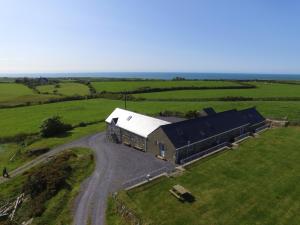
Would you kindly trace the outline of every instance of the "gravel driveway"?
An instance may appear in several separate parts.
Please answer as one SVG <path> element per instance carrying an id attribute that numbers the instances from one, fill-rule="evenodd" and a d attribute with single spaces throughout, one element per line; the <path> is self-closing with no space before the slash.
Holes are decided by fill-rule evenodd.
<path id="1" fill-rule="evenodd" d="M 88 138 L 87 146 L 95 151 L 96 168 L 93 174 L 83 183 L 80 194 L 76 201 L 74 215 L 74 225 L 85 225 L 89 220 L 92 225 L 101 225 L 105 224 L 105 212 L 107 201 L 109 194 L 123 188 L 124 183 L 135 178 L 145 177 L 149 173 L 151 174 L 156 171 L 167 169 L 170 170 L 174 169 L 174 165 L 170 163 L 155 158 L 152 154 L 141 152 L 123 145 L 106 142 L 105 133 L 101 133 Z"/>
<path id="2" fill-rule="evenodd" d="M 133 184 L 145 178 L 147 174 L 156 175 L 166 170 L 169 171 L 174 169 L 174 164 L 160 160 L 155 157 L 151 154 L 142 152 L 120 144 L 111 143 L 106 140 L 104 132 L 85 137 L 70 143 L 55 148 L 50 151 L 23 165 L 10 173 L 11 177 L 14 177 L 23 173 L 33 167 L 48 160 L 48 158 L 66 149 L 74 147 L 88 147 L 94 151 L 96 166 L 95 170 L 92 175 L 83 182 L 80 193 L 75 201 L 74 216 L 74 225 L 84 225 L 88 224 L 95 225 L 105 225 L 105 211 L 109 194 L 124 188 L 124 185 L 128 185 L 128 183 Z M 8 180 L 6 179 L 0 178 L 0 184 Z"/>

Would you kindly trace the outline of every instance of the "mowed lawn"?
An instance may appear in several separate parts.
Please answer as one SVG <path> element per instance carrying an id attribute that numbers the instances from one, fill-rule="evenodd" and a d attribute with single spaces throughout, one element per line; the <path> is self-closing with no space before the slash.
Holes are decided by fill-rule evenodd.
<path id="1" fill-rule="evenodd" d="M 290 127 L 270 130 L 264 133 L 258 138 L 253 138 L 243 143 L 237 150 L 230 150 L 198 162 L 189 168 L 181 176 L 174 178 L 166 178 L 121 194 L 120 198 L 143 218 L 144 224 L 167 225 L 195 225 L 220 224 L 224 225 L 278 224 L 295 225 L 300 223 L 300 153 L 299 149 L 300 143 L 300 127 Z M 175 184 L 179 184 L 189 189 L 196 199 L 194 203 L 181 203 L 167 191 Z M 108 213 L 111 224 L 117 224 L 111 200 Z"/>
<path id="2" fill-rule="evenodd" d="M 52 96 L 40 95 L 35 93 L 29 88 L 21 84 L 11 83 L 0 83 L 0 105 L 13 105 L 20 104 L 28 102 L 35 102 L 45 100 L 50 98 L 54 96 Z"/>
<path id="3" fill-rule="evenodd" d="M 0 109 L 0 122 L 0 137 L 7 136 L 12 136 L 21 133 L 34 133 L 39 131 L 39 128 L 43 120 L 49 117 L 56 115 L 61 116 L 64 121 L 74 125 L 83 122 L 91 122 L 104 120 L 112 111 L 115 107 L 124 107 L 124 102 L 119 100 L 97 99 L 90 100 L 73 101 L 39 105 L 6 109 Z M 274 118 L 282 118 L 288 115 L 288 119 L 294 121 L 300 121 L 300 102 L 296 101 L 280 102 L 282 101 L 272 102 L 257 101 L 241 102 L 216 102 L 212 101 L 206 102 L 178 102 L 142 101 L 140 102 L 127 102 L 128 109 L 138 112 L 150 115 L 153 115 L 166 110 L 185 112 L 189 110 L 200 110 L 205 107 L 213 107 L 218 111 L 228 110 L 234 108 L 241 109 L 249 107 L 257 106 L 258 109 L 264 116 Z"/>
<path id="4" fill-rule="evenodd" d="M 295 84 L 282 84 L 270 83 L 254 82 L 250 82 L 250 84 L 254 84 L 258 87 L 254 89 L 227 89 L 205 90 L 194 90 L 172 91 L 149 93 L 136 94 L 135 96 L 144 98 L 149 99 L 194 99 L 209 98 L 232 97 L 248 97 L 259 98 L 282 97 L 300 97 L 300 86 Z"/>
<path id="5" fill-rule="evenodd" d="M 192 80 L 185 81 L 153 80 L 150 81 L 148 80 L 144 81 L 106 81 L 92 82 L 92 86 L 99 92 L 104 91 L 114 92 L 127 91 L 131 91 L 136 90 L 147 87 L 148 88 L 162 88 L 183 87 L 216 87 L 237 86 L 241 86 L 238 83 L 230 81 L 190 81 Z"/>
<path id="6" fill-rule="evenodd" d="M 80 83 L 70 82 L 62 82 L 60 83 L 58 88 L 55 87 L 55 85 L 46 85 L 38 86 L 37 89 L 42 93 L 52 94 L 55 93 L 60 94 L 65 96 L 82 95 L 87 95 L 89 94 L 89 90 L 88 86 L 85 85 Z"/>

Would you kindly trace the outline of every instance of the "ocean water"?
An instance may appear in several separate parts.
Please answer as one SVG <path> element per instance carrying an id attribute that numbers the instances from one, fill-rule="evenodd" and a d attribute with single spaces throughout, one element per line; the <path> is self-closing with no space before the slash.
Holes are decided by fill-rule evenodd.
<path id="1" fill-rule="evenodd" d="M 30 77 L 92 77 L 97 78 L 95 77 L 110 78 L 130 78 L 151 79 L 164 79 L 168 80 L 173 78 L 177 76 L 179 77 L 183 77 L 187 79 L 212 79 L 245 80 L 300 80 L 300 74 L 264 74 L 242 73 L 195 73 L 173 72 L 95 72 L 91 73 L 46 73 L 24 74 L 10 74 L 10 76 L 19 77 L 25 77 L 23 76 Z"/>

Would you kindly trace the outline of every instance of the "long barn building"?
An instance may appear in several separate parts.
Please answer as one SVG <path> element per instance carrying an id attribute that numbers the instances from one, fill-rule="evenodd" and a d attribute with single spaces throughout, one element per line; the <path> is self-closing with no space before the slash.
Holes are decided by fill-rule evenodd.
<path id="1" fill-rule="evenodd" d="M 172 123 L 162 120 L 122 109 L 116 108 L 106 120 L 107 126 L 107 138 L 114 142 L 126 144 L 142 151 L 150 152 L 161 158 L 180 164 L 195 156 L 208 153 L 215 149 L 226 145 L 238 139 L 249 135 L 267 127 L 265 118 L 254 108 L 250 108 L 243 110 L 232 110 L 216 113 L 212 110 L 207 110 L 206 116 Z"/>

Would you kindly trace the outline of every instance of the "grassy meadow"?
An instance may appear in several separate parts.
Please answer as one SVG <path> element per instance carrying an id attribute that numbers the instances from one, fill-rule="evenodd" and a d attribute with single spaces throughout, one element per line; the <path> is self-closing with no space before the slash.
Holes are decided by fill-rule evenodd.
<path id="1" fill-rule="evenodd" d="M 179 81 L 171 81 L 167 80 L 163 81 L 159 80 L 146 80 L 144 81 L 101 81 L 92 82 L 92 86 L 96 89 L 97 92 L 105 91 L 112 92 L 131 91 L 138 90 L 144 88 L 163 88 L 184 87 L 219 87 L 238 86 L 242 86 L 236 82 L 228 81 L 195 81 L 191 80 Z"/>
<path id="2" fill-rule="evenodd" d="M 0 163 L 1 167 L 4 166 L 10 171 L 16 168 L 21 164 L 24 163 L 24 157 L 20 155 L 22 147 L 15 143 L 10 143 L 8 144 L 0 144 Z"/>
<path id="3" fill-rule="evenodd" d="M 37 90 L 38 90 L 43 94 L 57 94 L 65 96 L 81 95 L 84 96 L 89 94 L 90 93 L 89 88 L 85 85 L 80 83 L 70 82 L 62 82 L 57 85 L 45 85 L 37 86 Z"/>
<path id="4" fill-rule="evenodd" d="M 258 87 L 254 89 L 226 89 L 204 90 L 190 90 L 168 91 L 163 92 L 147 93 L 135 94 L 135 96 L 147 99 L 159 100 L 166 99 L 164 100 L 181 99 L 197 99 L 231 97 L 247 97 L 258 98 L 291 97 L 300 97 L 300 85 L 270 83 L 256 82 L 249 82 L 249 84 L 253 84 Z"/>
<path id="5" fill-rule="evenodd" d="M 54 115 L 60 115 L 64 121 L 73 125 L 79 124 L 81 122 L 91 122 L 104 120 L 115 107 L 124 107 L 124 101 L 103 99 L 93 99 L 91 100 L 84 100 L 64 102 L 15 108 L 3 109 L 0 110 L 0 117 L 6 119 L 0 121 L 0 137 L 7 136 L 11 136 L 22 133 L 35 133 L 39 131 L 39 127 L 43 120 Z M 290 101 L 284 102 L 279 101 L 273 102 L 258 101 L 240 102 L 216 102 L 212 101 L 206 102 L 177 102 L 173 101 L 169 102 L 153 101 L 138 101 L 136 102 L 128 102 L 128 109 L 131 110 L 150 115 L 154 115 L 160 112 L 160 111 L 169 110 L 185 112 L 189 110 L 199 110 L 205 107 L 213 107 L 218 111 L 223 111 L 228 109 L 237 108 L 239 109 L 256 106 L 266 117 L 277 118 L 282 118 L 286 116 L 291 120 L 296 121 L 300 121 L 300 102 L 296 101 L 294 102 Z"/>
<path id="6" fill-rule="evenodd" d="M 0 106 L 3 105 L 14 105 L 23 104 L 27 102 L 36 102 L 45 100 L 53 97 L 55 96 L 43 95 L 35 93 L 34 92 L 33 90 L 25 86 L 25 85 L 13 83 L 1 83 L 0 81 Z"/>
<path id="7" fill-rule="evenodd" d="M 0 167 L 6 167 L 9 172 L 17 168 L 21 165 L 29 161 L 34 159 L 36 157 L 27 153 L 32 150 L 48 148 L 50 149 L 55 147 L 81 138 L 82 137 L 102 131 L 106 128 L 104 123 L 97 123 L 95 124 L 83 127 L 78 127 L 61 136 L 45 138 L 39 138 L 31 142 L 31 140 L 19 143 L 12 143 L 0 144 Z"/>
<path id="8" fill-rule="evenodd" d="M 126 192 L 119 193 L 119 198 L 123 201 L 140 216 L 145 224 L 175 225 L 192 224 L 231 224 L 287 224 L 300 224 L 300 188 L 300 153 L 298 149 L 300 145 L 299 135 L 300 127 L 291 127 L 270 130 L 258 137 L 246 141 L 237 149 L 227 151 L 200 161 L 190 167 L 180 176 L 172 178 L 165 178 Z M 181 203 L 167 191 L 175 184 L 179 184 L 189 189 L 195 198 L 195 202 L 189 203 Z M 112 199 L 106 216 L 109 225 L 127 224 L 116 216 Z"/>
<path id="9" fill-rule="evenodd" d="M 103 121 L 112 110 L 116 107 L 124 107 L 124 102 L 119 100 L 102 99 L 97 99 L 70 101 L 13 108 L 0 109 L 0 117 L 3 118 L 0 122 L 0 138 L 11 137 L 21 134 L 29 134 L 38 133 L 43 120 L 55 115 L 61 116 L 64 122 L 72 124 L 74 126 L 82 122 L 95 124 L 82 127 L 78 127 L 64 135 L 58 137 L 48 138 L 40 138 L 33 141 L 31 140 L 19 143 L 4 143 L 0 145 L 0 165 L 5 166 L 10 170 L 17 168 L 18 166 L 33 158 L 26 155 L 29 150 L 43 148 L 51 148 L 56 146 L 105 129 L 105 125 Z M 127 109 L 150 115 L 155 115 L 164 110 L 186 112 L 190 110 L 199 110 L 205 107 L 213 107 L 218 111 L 222 111 L 234 108 L 241 109 L 256 106 L 265 117 L 280 119 L 286 117 L 291 121 L 300 122 L 300 101 L 199 101 L 149 101 L 131 101 L 127 103 Z M 9 96 L 12 98 L 17 91 L 20 96 L 28 94 L 35 96 L 44 96 L 36 94 L 32 90 L 21 84 L 9 83 L 1 83 L 7 88 L 1 89 L 2 96 Z M 254 89 L 228 90 L 212 90 L 215 91 L 242 91 L 254 92 L 266 86 L 272 89 L 274 85 L 278 88 L 278 92 L 286 92 L 288 86 L 290 86 L 293 93 L 294 85 L 283 84 L 273 84 L 258 82 L 251 82 L 260 88 Z M 154 81 L 154 85 L 162 87 L 166 84 L 169 85 L 187 85 L 196 81 Z M 235 82 L 211 81 L 197 81 L 198 85 L 231 85 Z M 149 81 L 131 81 L 127 82 L 115 81 L 100 83 L 118 83 L 120 88 L 122 82 L 124 87 L 132 83 L 139 85 L 144 82 L 148 83 Z M 61 88 L 68 84 L 83 86 L 87 89 L 87 86 L 78 83 L 67 81 L 59 83 Z M 162 96 L 169 92 L 161 92 L 160 95 Z M 155 96 L 158 93 L 150 93 Z M 211 90 L 200 90 L 206 92 Z M 185 94 L 191 91 L 184 91 Z M 48 87 L 46 85 L 39 87 Z M 279 87 L 285 87 L 281 90 Z M 172 95 L 177 98 L 177 95 Z"/>
<path id="10" fill-rule="evenodd" d="M 228 151 L 200 162 L 186 171 L 183 176 L 162 180 L 135 190 L 121 193 L 120 197 L 140 214 L 145 221 L 151 224 L 250 224 L 256 221 L 260 224 L 299 224 L 299 217 L 292 217 L 299 208 L 299 193 L 295 188 L 299 183 L 299 155 L 296 150 L 300 144 L 299 137 L 300 127 L 292 127 L 283 129 L 270 130 L 259 137 L 243 143 L 240 148 L 235 151 Z M 10 172 L 36 156 L 28 156 L 28 151 L 35 149 L 51 148 L 106 129 L 104 120 L 116 106 L 124 109 L 124 101 L 99 98 L 95 99 L 66 101 L 47 104 L 40 104 L 0 109 L 0 138 L 11 137 L 21 134 L 37 134 L 44 119 L 57 115 L 62 117 L 62 120 L 75 126 L 81 123 L 92 123 L 85 126 L 78 126 L 65 134 L 56 137 L 46 138 L 34 136 L 15 143 L 0 143 L 0 168 L 6 166 Z M 213 107 L 218 112 L 234 108 L 241 109 L 255 106 L 265 117 L 279 119 L 286 117 L 291 121 L 300 123 L 300 101 L 288 101 L 283 99 L 279 101 L 270 101 L 266 98 L 287 97 L 300 97 L 300 86 L 296 84 L 261 82 L 248 82 L 258 88 L 244 89 L 227 89 L 168 91 L 137 94 L 133 96 L 145 98 L 145 101 L 127 101 L 127 109 L 152 116 L 166 110 L 184 112 L 191 110 L 200 110 L 206 107 Z M 60 80 L 58 85 L 42 85 L 36 87 L 40 94 L 24 85 L 13 83 L 0 83 L 0 106 L 12 106 L 21 104 L 42 102 L 54 98 L 60 98 L 78 95 L 84 96 L 89 94 L 89 87 L 74 80 Z M 34 224 L 69 224 L 71 220 L 70 210 L 81 181 L 88 174 L 77 172 L 86 167 L 92 170 L 93 163 L 87 165 L 90 161 L 80 161 L 89 157 L 89 150 L 78 149 L 79 157 L 76 162 L 69 162 L 77 168 L 70 179 L 72 190 L 63 190 L 47 203 L 46 211 Z M 148 81 L 96 81 L 91 83 L 97 92 L 105 91 L 115 92 L 141 90 L 149 88 L 198 87 L 233 87 L 243 86 L 239 82 L 229 81 Z M 180 203 L 168 193 L 168 189 L 177 182 L 189 188 L 196 197 L 196 202 L 189 204 Z M 25 179 L 23 175 L 8 182 L 0 185 L 0 199 L 8 198 L 19 191 Z M 202 98 L 219 98 L 228 96 L 262 98 L 267 99 L 252 101 L 216 101 L 198 100 Z M 113 203 L 110 199 L 108 209 L 108 224 L 126 224 L 120 218 L 113 213 L 114 207 Z M 272 205 L 279 205 L 276 209 Z"/>

